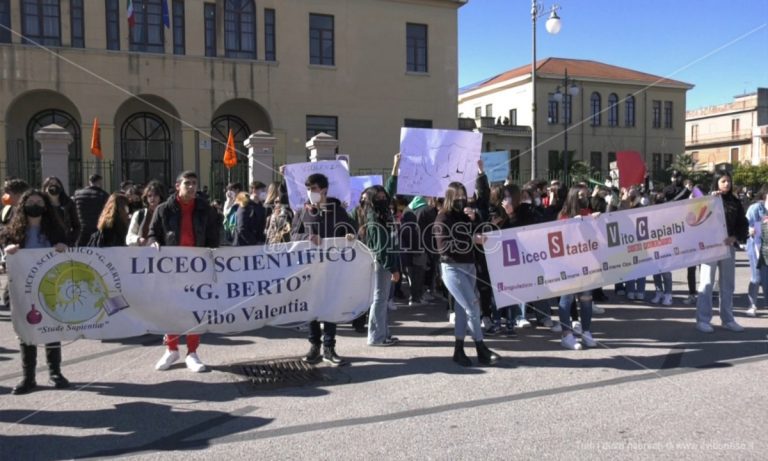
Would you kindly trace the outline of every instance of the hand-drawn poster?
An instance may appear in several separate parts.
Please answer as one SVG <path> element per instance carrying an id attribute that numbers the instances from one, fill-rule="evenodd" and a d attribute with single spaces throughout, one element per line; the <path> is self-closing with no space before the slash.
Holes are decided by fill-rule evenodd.
<path id="1" fill-rule="evenodd" d="M 401 159 L 398 183 L 398 195 L 443 196 L 450 182 L 460 181 L 466 187 L 468 196 L 474 194 L 478 168 L 477 164 L 481 154 L 482 134 L 468 131 L 411 128 L 402 128 L 400 149 Z"/>
<path id="2" fill-rule="evenodd" d="M 312 174 L 319 173 L 325 175 L 328 179 L 329 184 L 328 193 L 328 197 L 333 197 L 346 204 L 349 203 L 349 172 L 343 162 L 336 160 L 323 161 L 291 164 L 286 165 L 284 174 L 291 208 L 296 209 L 301 208 L 308 200 L 307 189 L 305 185 L 306 179 Z"/>
<path id="3" fill-rule="evenodd" d="M 382 175 L 371 175 L 367 176 L 350 176 L 350 202 L 346 210 L 350 211 L 356 207 L 359 203 L 360 194 L 366 189 L 374 185 L 383 185 L 383 179 Z"/>

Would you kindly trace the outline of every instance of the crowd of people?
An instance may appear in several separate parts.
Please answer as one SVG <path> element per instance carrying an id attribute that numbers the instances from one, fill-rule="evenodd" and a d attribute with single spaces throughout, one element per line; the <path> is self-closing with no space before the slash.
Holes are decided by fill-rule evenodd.
<path id="1" fill-rule="evenodd" d="M 46 177 L 40 189 L 34 189 L 21 179 L 7 179 L 4 187 L 1 241 L 6 255 L 24 248 L 52 248 L 64 252 L 68 246 L 118 247 L 123 246 L 183 246 L 204 247 L 266 245 L 305 240 L 317 245 L 327 238 L 359 239 L 375 255 L 374 292 L 369 312 L 352 322 L 357 332 L 366 333 L 369 347 L 391 347 L 400 341 L 390 333 L 389 313 L 399 297 L 415 308 L 428 303 L 444 303 L 455 332 L 453 359 L 460 367 L 473 365 L 463 348 L 467 329 L 474 343 L 479 364 L 494 364 L 501 358 L 484 344 L 484 336 L 516 336 L 516 329 L 531 327 L 533 323 L 559 334 L 562 347 L 572 350 L 598 346 L 592 334 L 593 315 L 605 312 L 598 304 L 608 299 L 602 288 L 524 304 L 496 305 L 491 287 L 490 276 L 483 252 L 484 232 L 490 229 L 507 229 L 689 199 L 695 185 L 674 170 L 668 187 L 654 191 L 648 182 L 625 188 L 577 183 L 568 188 L 558 181 L 532 181 L 519 185 L 510 177 L 505 183 L 490 185 L 480 160 L 473 196 L 462 183 L 452 182 L 442 197 L 405 197 L 397 194 L 400 154 L 395 154 L 392 172 L 385 185 L 368 187 L 351 206 L 330 195 L 328 177 L 315 173 L 306 178 L 307 201 L 301 209 L 290 208 L 285 182 L 240 184 L 231 182 L 226 188 L 224 202 L 209 199 L 193 171 L 182 172 L 171 189 L 156 181 L 140 186 L 127 181 L 112 195 L 103 190 L 101 176 L 91 175 L 88 186 L 68 196 L 59 177 Z M 751 269 L 748 316 L 756 316 L 760 287 L 768 294 L 768 240 L 761 237 L 768 234 L 768 185 L 762 188 L 747 209 L 735 194 L 732 176 L 727 170 L 718 170 L 710 193 L 723 196 L 730 257 L 700 266 L 698 287 L 695 267 L 688 268 L 688 304 L 696 304 L 696 328 L 703 333 L 712 333 L 713 287 L 718 271 L 721 326 L 735 333 L 744 330 L 734 319 L 735 252 L 740 243 L 745 243 Z M 647 298 L 645 277 L 614 285 L 614 295 L 631 301 L 665 305 L 674 304 L 671 272 L 653 274 L 653 295 Z M 336 367 L 346 362 L 336 352 L 336 323 L 313 321 L 308 324 L 309 351 L 303 359 L 309 363 L 326 362 Z M 21 344 L 22 381 L 12 389 L 14 394 L 23 394 L 35 389 L 36 346 Z M 55 342 L 45 346 L 50 379 L 56 389 L 70 385 L 61 372 L 61 345 Z M 166 370 L 181 359 L 179 345 L 181 332 L 167 332 L 164 338 L 165 349 L 154 369 Z M 186 334 L 185 364 L 193 373 L 207 370 L 198 354 L 200 335 Z M 3 295 L 6 306 L 10 304 L 7 287 Z M 556 307 L 557 321 L 553 321 L 552 308 Z"/>

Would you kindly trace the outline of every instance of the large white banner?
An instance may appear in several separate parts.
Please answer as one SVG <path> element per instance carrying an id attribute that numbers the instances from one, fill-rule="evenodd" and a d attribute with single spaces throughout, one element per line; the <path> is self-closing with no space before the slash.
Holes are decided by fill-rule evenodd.
<path id="1" fill-rule="evenodd" d="M 300 209 L 308 200 L 307 189 L 305 185 L 306 179 L 312 174 L 318 173 L 327 176 L 329 183 L 328 196 L 333 197 L 348 205 L 350 201 L 350 189 L 349 170 L 342 161 L 336 160 L 324 161 L 289 164 L 285 166 L 284 177 L 286 184 L 290 205 L 292 209 Z"/>
<path id="2" fill-rule="evenodd" d="M 373 291 L 373 256 L 363 243 L 338 238 L 323 240 L 319 247 L 305 240 L 281 245 L 234 247 L 211 249 L 182 247 L 144 248 L 71 248 L 61 254 L 49 249 L 21 250 L 7 258 L 14 329 L 26 344 L 39 344 L 83 338 L 94 339 L 115 339 L 153 333 L 230 333 L 257 329 L 267 325 L 278 325 L 317 320 L 337 322 L 350 321 L 369 309 Z"/>
<path id="3" fill-rule="evenodd" d="M 398 182 L 398 195 L 444 196 L 449 183 L 456 181 L 461 182 L 465 187 L 469 196 L 474 194 L 482 141 L 482 134 L 468 131 L 412 128 L 402 128 L 400 147 L 401 158 Z"/>
<path id="4" fill-rule="evenodd" d="M 525 227 L 487 233 L 486 257 L 496 303 L 500 307 L 573 293 L 722 259 L 728 256 L 729 248 L 724 245 L 727 234 L 721 197 L 705 197 L 636 209 L 602 214 L 595 218 L 590 216 Z"/>

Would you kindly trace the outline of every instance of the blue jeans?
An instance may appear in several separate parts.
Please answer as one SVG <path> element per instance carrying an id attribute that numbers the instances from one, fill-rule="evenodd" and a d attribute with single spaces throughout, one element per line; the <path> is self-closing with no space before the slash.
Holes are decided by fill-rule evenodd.
<path id="1" fill-rule="evenodd" d="M 759 295 L 759 291 L 762 286 L 764 301 L 763 306 L 766 305 L 765 300 L 768 295 L 768 266 L 758 267 L 759 256 L 755 248 L 753 238 L 749 238 L 746 245 L 750 268 L 751 277 L 748 286 L 748 297 L 751 306 L 760 307 L 758 299 Z"/>
<path id="2" fill-rule="evenodd" d="M 590 331 L 591 326 L 593 301 L 592 300 L 592 290 L 578 293 L 579 299 L 581 323 L 583 331 Z M 571 310 L 571 305 L 576 295 L 572 294 L 560 296 L 559 307 L 559 318 L 565 332 L 572 329 L 570 314 Z"/>
<path id="3" fill-rule="evenodd" d="M 664 273 L 653 275 L 655 290 L 658 292 L 664 293 L 666 295 L 672 295 L 672 276 L 671 272 L 664 272 Z"/>
<path id="4" fill-rule="evenodd" d="M 715 278 L 717 272 L 719 269 L 719 283 L 720 317 L 723 324 L 729 323 L 734 321 L 733 310 L 733 297 L 735 285 L 735 249 L 731 247 L 729 256 L 722 260 L 701 265 L 700 274 L 700 280 L 698 292 L 696 317 L 697 322 L 710 323 L 712 318 L 712 295 Z"/>
<path id="5" fill-rule="evenodd" d="M 455 318 L 455 338 L 463 340 L 466 335 L 466 330 L 469 326 L 471 337 L 476 341 L 483 341 L 483 336 L 480 321 L 479 293 L 476 286 L 476 272 L 475 265 L 471 263 L 441 263 L 441 267 L 443 282 L 449 292 L 456 299 Z"/>
<path id="6" fill-rule="evenodd" d="M 392 286 L 392 273 L 390 272 L 380 264 L 376 263 L 374 278 L 374 291 L 373 302 L 370 308 L 369 314 L 368 333 L 368 344 L 381 344 L 389 337 L 388 318 L 388 305 L 389 297 Z"/>
<path id="7" fill-rule="evenodd" d="M 646 278 L 645 277 L 634 280 L 625 281 L 627 293 L 631 293 L 640 294 L 643 298 L 645 295 Z"/>

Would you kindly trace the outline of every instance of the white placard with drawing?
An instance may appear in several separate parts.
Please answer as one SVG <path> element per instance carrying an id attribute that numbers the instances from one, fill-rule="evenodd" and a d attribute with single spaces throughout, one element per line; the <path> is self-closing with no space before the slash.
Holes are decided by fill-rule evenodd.
<path id="1" fill-rule="evenodd" d="M 477 164 L 481 154 L 482 134 L 468 131 L 412 128 L 402 128 L 400 147 L 401 158 L 398 182 L 398 194 L 405 195 L 443 196 L 449 184 L 455 181 L 461 182 L 466 188 L 468 196 L 474 194 L 477 174 Z"/>
<path id="2" fill-rule="evenodd" d="M 336 198 L 347 205 L 350 201 L 350 179 L 349 172 L 342 162 L 337 160 L 324 161 L 290 164 L 286 165 L 284 175 L 291 208 L 298 209 L 302 207 L 308 200 L 307 189 L 305 185 L 306 179 L 311 175 L 317 173 L 325 175 L 328 179 L 329 183 L 328 196 Z"/>
<path id="3" fill-rule="evenodd" d="M 347 208 L 350 211 L 358 205 L 360 194 L 366 189 L 374 185 L 379 185 L 383 186 L 383 179 L 382 175 L 370 175 L 366 176 L 350 176 L 350 202 Z"/>

